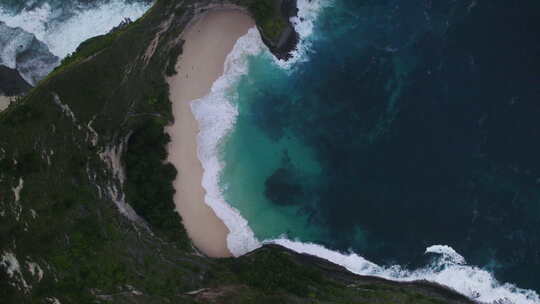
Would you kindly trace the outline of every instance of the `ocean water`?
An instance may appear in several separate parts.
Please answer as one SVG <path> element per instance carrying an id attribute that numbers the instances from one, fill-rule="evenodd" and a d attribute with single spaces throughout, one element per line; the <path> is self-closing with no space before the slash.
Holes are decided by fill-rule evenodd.
<path id="1" fill-rule="evenodd" d="M 193 110 L 200 122 L 199 155 L 205 169 L 203 185 L 208 193 L 206 199 L 231 230 L 227 244 L 237 256 L 268 241 L 332 260 L 355 272 L 400 280 L 426 279 L 447 285 L 476 300 L 487 303 L 540 303 L 540 145 L 538 141 L 540 134 L 540 57 L 540 2 L 475 1 L 322 0 L 318 1 L 299 1 L 301 18 L 295 20 L 303 42 L 292 61 L 284 63 L 273 59 L 254 30 L 242 38 L 228 58 L 224 75 L 214 86 L 211 94 L 193 103 Z"/>
<path id="2" fill-rule="evenodd" d="M 151 6 L 152 0 L 0 0 L 0 41 L 9 41 L 9 43 L 0 44 L 0 63 L 13 69 L 17 69 L 26 80 L 33 85 L 60 64 L 60 60 L 77 49 L 79 44 L 89 38 L 106 33 L 119 24 L 126 18 L 134 20 L 140 17 Z"/>

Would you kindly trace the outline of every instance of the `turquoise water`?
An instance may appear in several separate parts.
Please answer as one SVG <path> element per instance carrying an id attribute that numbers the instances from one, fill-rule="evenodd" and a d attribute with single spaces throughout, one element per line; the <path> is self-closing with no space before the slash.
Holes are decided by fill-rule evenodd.
<path id="1" fill-rule="evenodd" d="M 299 237 L 305 240 L 315 240 L 320 239 L 322 231 L 315 225 L 311 225 L 309 217 L 304 214 L 298 204 L 285 202 L 277 206 L 265 196 L 265 183 L 275 171 L 284 165 L 296 168 L 294 177 L 309 187 L 314 187 L 321 173 L 321 169 L 311 148 L 305 145 L 291 133 L 285 135 L 276 140 L 268 137 L 253 121 L 258 119 L 253 111 L 252 107 L 259 93 L 253 79 L 264 81 L 264 86 L 278 89 L 283 86 L 283 81 L 287 81 L 287 75 L 284 70 L 275 65 L 266 52 L 250 59 L 249 74 L 242 77 L 237 86 L 237 95 L 233 100 L 239 111 L 234 131 L 226 138 L 223 149 L 225 168 L 222 173 L 221 185 L 225 192 L 225 199 L 233 206 L 242 212 L 243 216 L 248 219 L 257 218 L 249 223 L 259 240 L 272 239 L 284 234 L 294 238 Z M 277 103 L 288 103 L 289 99 L 276 100 Z"/>
<path id="2" fill-rule="evenodd" d="M 288 70 L 280 68 L 266 52 L 249 58 L 249 71 L 235 85 L 235 94 L 229 98 L 238 110 L 235 126 L 221 144 L 222 169 L 220 183 L 226 201 L 240 212 L 260 241 L 284 237 L 302 242 L 312 242 L 340 252 L 353 251 L 380 265 L 399 265 L 407 269 L 424 269 L 433 261 L 429 246 L 439 244 L 448 245 L 464 257 L 469 265 L 490 271 L 498 281 L 515 283 L 518 287 L 540 290 L 540 215 L 536 212 L 540 205 L 540 146 L 535 139 L 540 134 L 538 76 L 540 65 L 536 51 L 540 46 L 534 29 L 540 28 L 534 12 L 540 11 L 538 2 L 524 1 L 518 6 L 503 1 L 479 2 L 473 5 L 468 1 L 347 1 L 334 1 L 316 20 L 307 62 L 300 61 Z M 484 300 L 498 295 L 490 286 L 479 292 Z M 457 282 L 472 279 L 457 271 L 451 278 Z M 486 277 L 483 282 L 495 282 Z"/>

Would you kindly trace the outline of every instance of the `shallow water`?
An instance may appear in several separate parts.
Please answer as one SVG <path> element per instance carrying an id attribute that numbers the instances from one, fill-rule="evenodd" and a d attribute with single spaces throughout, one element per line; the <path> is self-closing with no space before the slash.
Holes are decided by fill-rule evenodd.
<path id="1" fill-rule="evenodd" d="M 402 269 L 427 269 L 439 253 L 425 254 L 427 247 L 438 244 L 448 245 L 464 257 L 468 265 L 476 265 L 475 271 L 489 270 L 499 282 L 511 282 L 522 288 L 540 291 L 540 145 L 537 141 L 540 129 L 537 118 L 540 113 L 538 84 L 540 67 L 538 34 L 540 5 L 533 1 L 522 1 L 519 6 L 501 1 L 336 1 L 322 10 L 316 21 L 309 52 L 288 70 L 281 68 L 264 52 L 248 58 L 249 72 L 235 82 L 229 100 L 237 109 L 235 128 L 220 142 L 222 166 L 220 183 L 224 199 L 245 218 L 259 241 L 285 237 L 303 242 L 312 242 L 342 252 L 352 251 L 380 265 L 401 265 Z M 496 292 L 488 288 L 482 292 L 496 296 Z"/>

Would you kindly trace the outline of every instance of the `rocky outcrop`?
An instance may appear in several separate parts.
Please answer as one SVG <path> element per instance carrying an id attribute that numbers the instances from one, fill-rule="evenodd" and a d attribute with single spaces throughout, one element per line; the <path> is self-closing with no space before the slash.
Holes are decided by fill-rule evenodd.
<path id="1" fill-rule="evenodd" d="M 20 95 L 28 91 L 31 87 L 20 75 L 18 71 L 14 70 L 0 64 L 0 95 L 11 96 Z"/>
<path id="2" fill-rule="evenodd" d="M 278 0 L 276 5 L 279 11 L 278 18 L 281 18 L 285 25 L 278 36 L 276 38 L 272 38 L 265 35 L 265 31 L 261 29 L 262 39 L 276 57 L 283 60 L 287 60 L 292 56 L 291 54 L 297 47 L 299 40 L 299 35 L 296 31 L 290 19 L 298 15 L 297 0 Z"/>
<path id="3" fill-rule="evenodd" d="M 432 282 L 424 281 L 399 282 L 387 280 L 379 277 L 357 275 L 352 273 L 343 267 L 335 264 L 327 260 L 314 256 L 306 254 L 301 254 L 282 246 L 281 245 L 266 245 L 251 253 L 256 256 L 266 251 L 276 251 L 285 253 L 294 262 L 307 267 L 315 267 L 321 271 L 325 277 L 338 281 L 349 286 L 356 286 L 356 288 L 372 284 L 384 286 L 390 288 L 407 288 L 412 291 L 437 299 L 445 303 L 458 303 L 462 304 L 467 303 L 473 304 L 474 302 L 450 288 Z"/>
<path id="4" fill-rule="evenodd" d="M 0 65 L 4 65 L 11 69 L 17 70 L 25 81 L 34 86 L 38 81 L 42 79 L 51 72 L 54 67 L 59 64 L 59 58 L 52 54 L 44 43 L 38 40 L 34 35 L 24 31 L 20 28 L 13 28 L 8 26 L 4 23 L 0 21 Z"/>

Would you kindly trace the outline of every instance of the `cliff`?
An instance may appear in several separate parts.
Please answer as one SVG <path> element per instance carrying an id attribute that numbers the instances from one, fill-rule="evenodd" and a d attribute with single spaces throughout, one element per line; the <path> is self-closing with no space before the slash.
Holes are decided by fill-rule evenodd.
<path id="1" fill-rule="evenodd" d="M 271 49 L 279 56 L 285 56 L 293 45 L 290 25 L 285 21 L 291 11 L 288 1 L 187 1 L 160 0 L 137 22 L 126 24 L 109 34 L 87 40 L 54 71 L 26 95 L 0 114 L 0 298 L 3 303 L 385 303 L 470 303 L 467 299 L 445 288 L 427 282 L 397 283 L 375 278 L 358 276 L 319 258 L 297 254 L 279 246 L 266 246 L 237 259 L 214 260 L 203 256 L 193 248 L 183 229 L 179 215 L 173 211 L 171 182 L 177 172 L 171 166 L 162 162 L 167 141 L 162 129 L 173 120 L 165 74 L 173 73 L 176 60 L 183 48 L 179 35 L 193 16 L 210 5 L 233 4 L 246 8 L 253 14 Z"/>
<path id="2" fill-rule="evenodd" d="M 7 67 L 0 64 L 0 95 L 12 96 L 21 94 L 28 91 L 31 87 L 20 75 L 16 70 Z"/>

